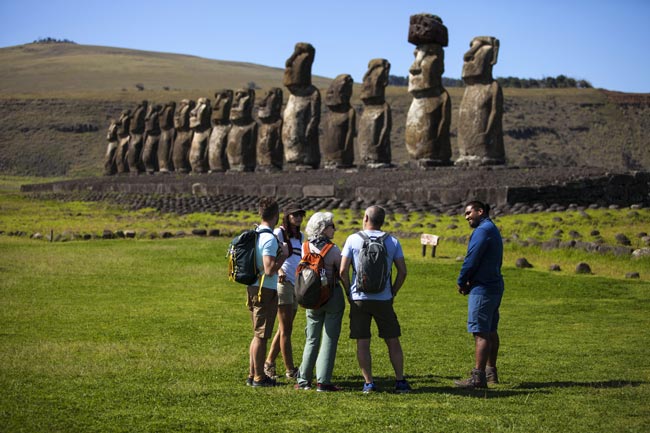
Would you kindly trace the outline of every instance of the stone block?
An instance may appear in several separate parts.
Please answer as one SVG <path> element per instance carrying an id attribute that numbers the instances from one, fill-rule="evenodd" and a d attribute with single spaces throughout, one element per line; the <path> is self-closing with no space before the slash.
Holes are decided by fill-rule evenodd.
<path id="1" fill-rule="evenodd" d="M 303 190 L 303 197 L 334 197 L 335 193 L 334 185 L 305 185 L 302 190 Z"/>

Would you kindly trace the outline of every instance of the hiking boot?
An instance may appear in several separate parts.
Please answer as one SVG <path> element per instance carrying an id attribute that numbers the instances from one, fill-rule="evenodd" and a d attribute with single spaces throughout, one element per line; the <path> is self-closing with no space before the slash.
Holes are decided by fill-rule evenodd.
<path id="1" fill-rule="evenodd" d="M 255 387 L 274 387 L 277 385 L 276 380 L 271 378 L 265 375 L 263 379 L 259 381 L 253 380 L 252 386 Z"/>
<path id="2" fill-rule="evenodd" d="M 294 385 L 294 389 L 299 390 L 310 390 L 311 388 L 311 383 L 307 382 L 305 383 L 297 383 Z"/>
<path id="3" fill-rule="evenodd" d="M 401 380 L 396 380 L 395 388 L 395 392 L 398 393 L 409 393 L 411 390 L 411 388 L 407 381 L 408 380 L 403 379 Z"/>
<path id="4" fill-rule="evenodd" d="M 317 386 L 317 391 L 320 392 L 333 392 L 340 391 L 343 390 L 339 387 L 335 385 L 331 384 L 324 384 L 318 383 Z"/>
<path id="5" fill-rule="evenodd" d="M 292 370 L 286 371 L 285 375 L 287 379 L 296 379 L 298 375 L 299 371 L 299 369 L 297 368 L 293 368 Z"/>
<path id="6" fill-rule="evenodd" d="M 496 367 L 486 367 L 486 380 L 488 384 L 498 384 L 499 382 L 498 378 L 497 369 Z"/>
<path id="7" fill-rule="evenodd" d="M 274 362 L 265 362 L 264 365 L 264 371 L 265 375 L 271 378 L 276 378 L 276 367 Z"/>
<path id="8" fill-rule="evenodd" d="M 246 380 L 246 386 L 252 386 L 253 384 L 254 378 L 250 376 L 248 376 Z"/>
<path id="9" fill-rule="evenodd" d="M 486 373 L 483 371 L 476 369 L 472 369 L 471 375 L 468 379 L 462 380 L 454 381 L 456 387 L 466 389 L 487 388 Z"/>
<path id="10" fill-rule="evenodd" d="M 364 383 L 362 391 L 365 395 L 366 394 L 372 393 L 377 391 L 376 385 L 375 385 L 373 381 L 372 383 Z"/>

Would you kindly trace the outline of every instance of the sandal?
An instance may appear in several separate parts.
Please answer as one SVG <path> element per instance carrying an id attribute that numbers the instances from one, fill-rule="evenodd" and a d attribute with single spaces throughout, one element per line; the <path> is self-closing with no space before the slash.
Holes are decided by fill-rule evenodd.
<path id="1" fill-rule="evenodd" d="M 277 377 L 276 372 L 276 367 L 274 362 L 265 362 L 264 365 L 264 372 L 267 376 L 271 378 L 275 378 Z"/>

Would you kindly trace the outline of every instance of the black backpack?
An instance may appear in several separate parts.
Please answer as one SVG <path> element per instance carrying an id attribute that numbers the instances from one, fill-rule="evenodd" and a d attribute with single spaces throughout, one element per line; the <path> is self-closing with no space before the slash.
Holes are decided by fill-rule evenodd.
<path id="1" fill-rule="evenodd" d="M 383 291 L 390 276 L 391 270 L 387 262 L 387 253 L 384 241 L 389 236 L 386 232 L 382 236 L 376 237 L 370 237 L 365 232 L 361 231 L 357 233 L 363 238 L 363 245 L 359 253 L 356 274 L 356 290 L 368 293 L 379 293 Z"/>
<path id="2" fill-rule="evenodd" d="M 230 244 L 227 255 L 229 261 L 228 274 L 229 280 L 246 285 L 251 285 L 255 283 L 261 274 L 257 266 L 256 257 L 256 250 L 257 242 L 260 233 L 274 233 L 269 229 L 263 229 L 259 231 L 252 229 L 244 231 L 233 239 Z"/>

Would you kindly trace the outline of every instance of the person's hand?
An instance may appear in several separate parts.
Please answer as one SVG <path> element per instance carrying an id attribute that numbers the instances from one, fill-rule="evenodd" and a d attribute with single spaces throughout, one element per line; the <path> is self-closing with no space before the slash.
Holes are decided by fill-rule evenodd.
<path id="1" fill-rule="evenodd" d="M 286 280 L 286 274 L 283 270 L 279 270 L 278 273 L 278 280 L 280 283 L 284 283 Z"/>
<path id="2" fill-rule="evenodd" d="M 289 256 L 289 248 L 287 243 L 286 242 L 282 242 L 280 246 L 282 255 L 286 258 L 287 257 Z"/>
<path id="3" fill-rule="evenodd" d="M 458 292 L 464 296 L 468 294 L 470 290 L 469 291 L 469 286 L 467 283 L 464 287 L 459 285 L 457 285 L 457 288 Z"/>

